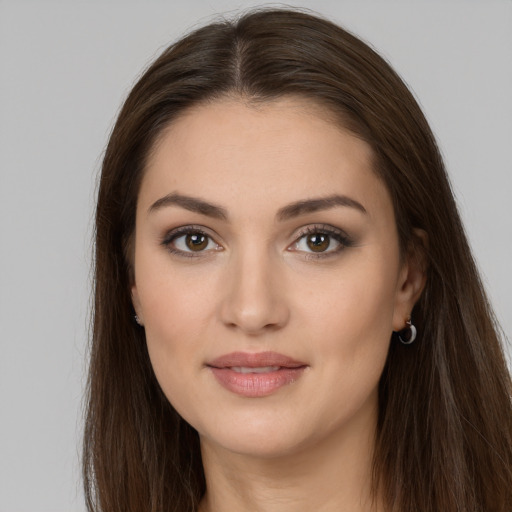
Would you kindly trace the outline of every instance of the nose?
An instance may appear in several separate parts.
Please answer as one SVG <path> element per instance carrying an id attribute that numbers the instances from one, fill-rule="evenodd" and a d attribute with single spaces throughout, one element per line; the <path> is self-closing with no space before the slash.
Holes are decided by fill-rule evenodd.
<path id="1" fill-rule="evenodd" d="M 250 335 L 256 335 L 283 328 L 289 321 L 290 313 L 283 284 L 282 274 L 276 261 L 267 255 L 253 253 L 252 255 L 241 256 L 231 263 L 227 272 L 228 276 L 223 284 L 224 288 L 223 300 L 220 307 L 221 321 L 230 328 L 239 330 Z"/>

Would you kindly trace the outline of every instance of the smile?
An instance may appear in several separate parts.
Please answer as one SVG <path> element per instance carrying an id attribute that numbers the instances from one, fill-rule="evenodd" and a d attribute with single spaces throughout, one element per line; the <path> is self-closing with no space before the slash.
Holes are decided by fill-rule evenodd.
<path id="1" fill-rule="evenodd" d="M 271 352 L 255 353 L 257 354 L 237 352 L 222 356 L 207 364 L 218 383 L 227 390 L 241 396 L 251 398 L 263 397 L 273 394 L 283 387 L 296 382 L 302 375 L 308 365 L 277 353 Z"/>

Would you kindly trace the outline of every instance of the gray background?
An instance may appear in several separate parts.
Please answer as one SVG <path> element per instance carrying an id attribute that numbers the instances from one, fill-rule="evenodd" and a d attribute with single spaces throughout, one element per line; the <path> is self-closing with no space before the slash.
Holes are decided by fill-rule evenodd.
<path id="1" fill-rule="evenodd" d="M 0 1 L 0 503 L 0 512 L 83 511 L 78 457 L 81 433 L 81 395 L 85 377 L 92 221 L 95 187 L 102 153 L 117 110 L 140 71 L 165 45 L 212 15 L 256 4 L 242 1 L 131 1 L 63 2 Z M 512 272 L 509 264 L 512 253 L 512 93 L 512 4 L 511 0 L 419 1 L 326 1 L 295 2 L 327 15 L 372 43 L 391 62 L 416 93 L 439 140 L 472 245 L 491 298 L 508 338 L 512 336 Z"/>

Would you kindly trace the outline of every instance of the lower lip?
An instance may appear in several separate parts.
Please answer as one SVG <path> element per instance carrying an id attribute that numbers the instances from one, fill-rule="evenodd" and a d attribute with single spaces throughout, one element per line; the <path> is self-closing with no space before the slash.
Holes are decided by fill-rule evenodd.
<path id="1" fill-rule="evenodd" d="M 294 368 L 284 368 L 266 373 L 240 373 L 228 368 L 220 368 L 210 367 L 213 374 L 221 385 L 228 390 L 239 395 L 252 398 L 268 396 L 285 386 L 291 384 L 299 379 L 305 368 L 305 366 Z"/>

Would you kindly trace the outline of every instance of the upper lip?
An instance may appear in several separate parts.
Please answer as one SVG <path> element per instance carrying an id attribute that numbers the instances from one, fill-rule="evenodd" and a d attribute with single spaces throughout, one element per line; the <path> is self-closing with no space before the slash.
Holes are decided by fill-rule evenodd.
<path id="1" fill-rule="evenodd" d="M 273 352 L 261 352 L 257 353 L 239 352 L 235 352 L 223 355 L 207 363 L 207 366 L 218 368 L 241 367 L 255 368 L 272 366 L 276 366 L 290 368 L 298 368 L 306 365 L 304 362 L 298 361 L 279 353 Z"/>

